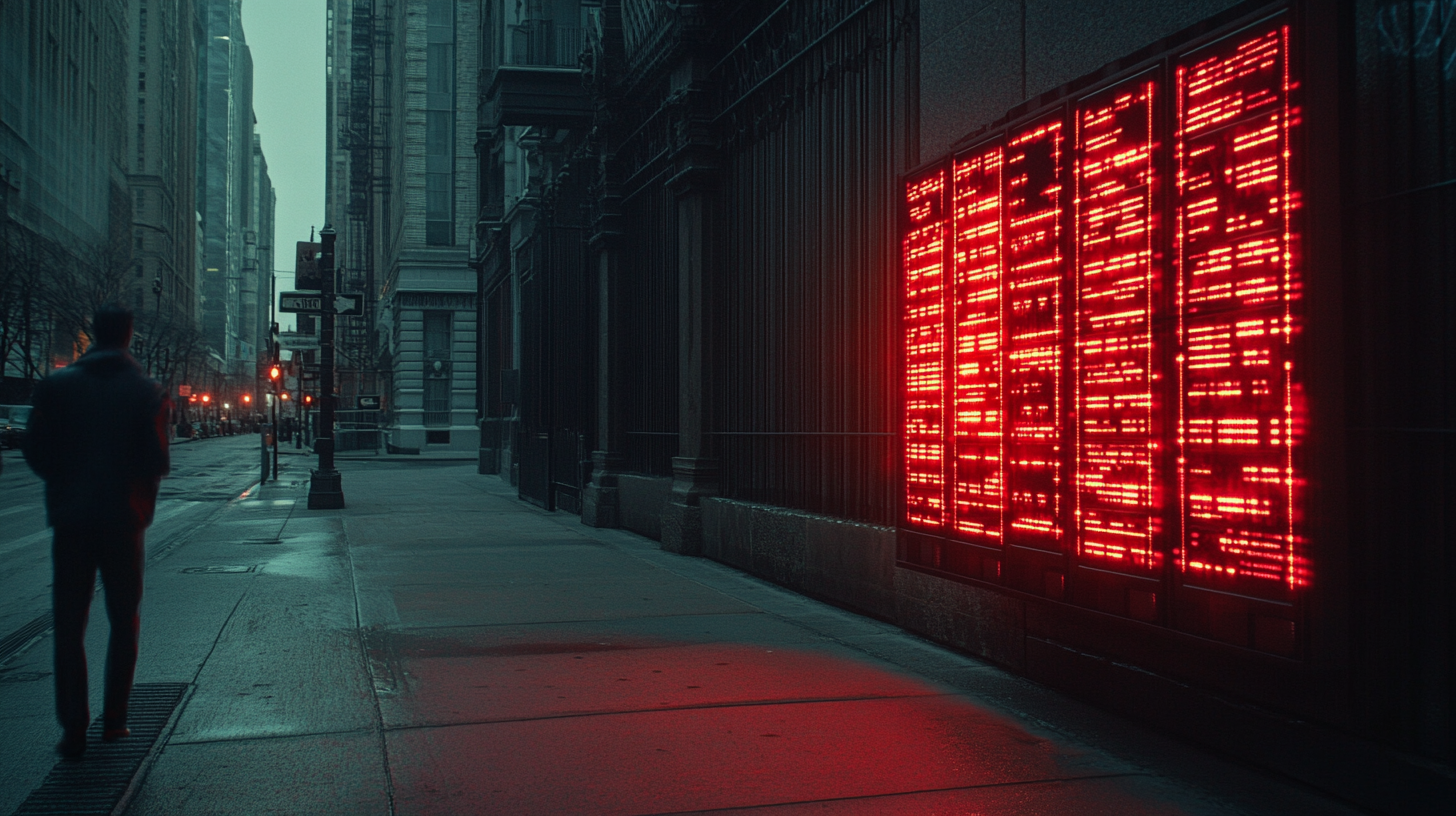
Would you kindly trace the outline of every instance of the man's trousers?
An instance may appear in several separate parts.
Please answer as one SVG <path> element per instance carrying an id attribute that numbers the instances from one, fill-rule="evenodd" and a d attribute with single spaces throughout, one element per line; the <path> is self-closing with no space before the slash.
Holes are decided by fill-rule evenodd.
<path id="1" fill-rule="evenodd" d="M 142 595 L 144 550 L 143 529 L 87 529 L 56 526 L 52 550 L 53 563 L 54 661 L 57 714 L 66 734 L 83 733 L 90 721 L 85 635 L 97 571 L 102 577 L 110 631 L 106 663 L 103 718 L 106 728 L 124 728 L 138 653 L 139 609 Z"/>

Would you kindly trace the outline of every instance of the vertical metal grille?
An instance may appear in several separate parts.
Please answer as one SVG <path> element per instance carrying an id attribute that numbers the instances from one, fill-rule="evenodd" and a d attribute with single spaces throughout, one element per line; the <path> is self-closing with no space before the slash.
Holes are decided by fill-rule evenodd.
<path id="1" fill-rule="evenodd" d="M 1355 48 L 1348 66 L 1354 97 L 1346 124 L 1354 136 L 1342 155 L 1354 158 L 1344 214 L 1345 318 L 1344 392 L 1350 432 L 1347 443 L 1350 561 L 1359 571 L 1352 584 L 1351 606 L 1365 611 L 1352 622 L 1351 640 L 1357 647 L 1353 684 L 1366 728 L 1391 741 L 1451 757 L 1456 683 L 1450 635 L 1456 616 L 1450 587 L 1456 578 L 1450 496 L 1456 493 L 1456 325 L 1456 10 L 1452 0 L 1362 0 L 1353 4 Z"/>
<path id="2" fill-rule="evenodd" d="M 623 363 L 620 368 L 626 468 L 631 471 L 656 476 L 671 476 L 671 459 L 677 451 L 678 407 L 678 311 L 676 206 L 672 194 L 664 188 L 660 175 L 644 184 L 624 202 L 624 213 L 632 239 L 623 249 L 620 289 Z M 657 240 L 637 240 L 635 236 L 662 236 Z"/>
<path id="3" fill-rule="evenodd" d="M 796 55 L 775 54 L 782 63 L 738 99 L 729 99 L 722 118 L 728 149 L 723 187 L 723 247 L 716 343 L 719 387 L 714 399 L 723 495 L 876 523 L 893 524 L 894 396 L 897 392 L 893 305 L 899 300 L 895 274 L 896 170 L 896 89 L 903 78 L 897 69 L 898 3 L 839 4 L 837 16 L 784 21 L 785 26 L 826 28 L 816 45 Z M 739 60 L 725 59 L 720 71 L 737 71 Z"/>

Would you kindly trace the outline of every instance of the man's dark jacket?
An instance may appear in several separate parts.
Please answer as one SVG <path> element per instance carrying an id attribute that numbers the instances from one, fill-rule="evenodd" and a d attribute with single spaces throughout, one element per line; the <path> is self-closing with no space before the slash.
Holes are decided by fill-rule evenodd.
<path id="1" fill-rule="evenodd" d="M 53 373 L 36 385 L 24 453 L 27 462 L 45 482 L 48 520 L 52 526 L 122 529 L 140 529 L 151 523 L 161 478 L 169 472 L 168 429 L 170 401 L 163 387 L 146 376 L 132 356 L 118 347 L 91 350 L 69 366 Z"/>

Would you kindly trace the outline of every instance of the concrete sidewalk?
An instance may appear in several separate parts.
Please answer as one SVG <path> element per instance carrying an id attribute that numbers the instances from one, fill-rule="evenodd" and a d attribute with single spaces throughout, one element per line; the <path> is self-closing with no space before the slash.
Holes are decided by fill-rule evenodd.
<path id="1" fill-rule="evenodd" d="M 517 500 L 511 487 L 462 463 L 341 462 L 347 510 L 307 511 L 307 470 L 293 459 L 282 480 L 239 498 L 188 542 L 150 566 L 138 682 L 190 682 L 192 689 L 127 812 L 135 814 L 269 813 L 426 814 L 627 814 L 761 811 L 779 814 L 1340 814 L 1340 805 L 1153 735 L 892 627 L 813 601 L 709 561 L 662 553 L 653 542 L 631 534 L 585 527 L 571 514 L 548 514 Z"/>

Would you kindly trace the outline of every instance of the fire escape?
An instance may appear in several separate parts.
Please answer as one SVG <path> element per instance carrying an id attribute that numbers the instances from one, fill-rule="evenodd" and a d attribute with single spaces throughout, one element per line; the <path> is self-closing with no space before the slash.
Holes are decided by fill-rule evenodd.
<path id="1" fill-rule="evenodd" d="M 340 358 L 340 393 L 349 402 L 351 396 L 382 393 L 376 326 L 378 289 L 376 278 L 376 264 L 379 246 L 379 197 L 388 195 L 387 137 L 389 105 L 380 103 L 378 92 L 389 82 L 390 3 L 384 3 L 383 13 L 375 14 L 376 0 L 353 0 L 350 30 L 350 79 L 342 147 L 348 152 L 348 189 L 347 208 L 349 246 L 339 282 L 341 292 L 362 295 L 363 315 L 341 317 L 337 324 L 337 348 Z"/>

